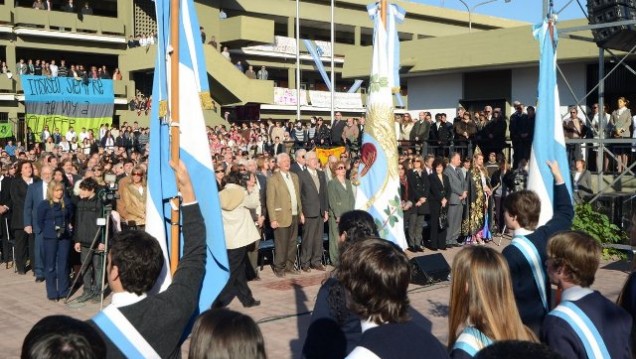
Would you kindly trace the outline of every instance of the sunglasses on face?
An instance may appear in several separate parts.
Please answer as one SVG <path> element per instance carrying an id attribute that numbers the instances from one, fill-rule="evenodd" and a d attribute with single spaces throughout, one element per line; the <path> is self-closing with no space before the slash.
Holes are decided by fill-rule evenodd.
<path id="1" fill-rule="evenodd" d="M 142 176 L 143 174 L 139 172 L 135 172 L 131 174 L 134 176 Z"/>

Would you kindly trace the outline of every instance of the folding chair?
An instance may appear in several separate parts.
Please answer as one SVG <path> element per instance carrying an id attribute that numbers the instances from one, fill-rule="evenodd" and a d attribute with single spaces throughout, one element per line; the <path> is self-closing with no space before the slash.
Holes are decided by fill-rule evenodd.
<path id="1" fill-rule="evenodd" d="M 260 266 L 260 270 L 262 271 L 264 266 L 264 262 L 268 254 L 271 257 L 270 262 L 273 262 L 274 258 L 274 248 L 275 248 L 273 239 L 263 239 L 259 241 L 257 265 Z"/>

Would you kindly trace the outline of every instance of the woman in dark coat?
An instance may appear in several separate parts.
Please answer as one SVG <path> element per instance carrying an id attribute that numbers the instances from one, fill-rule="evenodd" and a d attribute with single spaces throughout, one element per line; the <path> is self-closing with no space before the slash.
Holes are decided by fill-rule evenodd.
<path id="1" fill-rule="evenodd" d="M 443 173 L 445 166 L 443 159 L 437 157 L 433 163 L 433 173 L 429 175 L 430 188 L 428 197 L 430 212 L 430 249 L 436 251 L 439 249 L 446 250 L 446 239 L 447 225 L 441 230 L 439 220 L 442 209 L 447 210 L 447 204 L 450 193 L 450 183 L 448 177 Z"/>
<path id="2" fill-rule="evenodd" d="M 424 170 L 423 159 L 419 156 L 414 159 L 413 168 L 407 172 L 408 186 L 408 200 L 412 203 L 412 207 L 409 213 L 409 224 L 408 233 L 409 249 L 414 252 L 419 251 L 423 251 L 422 244 L 422 235 L 425 217 L 430 212 L 428 200 L 430 186 L 428 176 Z"/>
<path id="3" fill-rule="evenodd" d="M 45 201 L 41 202 L 38 208 L 38 222 L 43 234 L 43 246 L 45 275 L 47 296 L 49 300 L 56 301 L 67 296 L 69 289 L 69 256 L 71 245 L 71 234 L 70 232 L 73 209 L 70 200 L 65 195 L 65 186 L 60 182 L 54 180 L 49 184 Z"/>
<path id="4" fill-rule="evenodd" d="M 32 262 L 35 258 L 34 253 L 35 240 L 33 235 L 27 234 L 24 230 L 24 209 L 28 187 L 34 182 L 32 163 L 27 161 L 18 162 L 16 177 L 10 182 L 10 202 L 9 207 L 11 211 L 11 228 L 14 232 L 15 240 L 15 258 L 18 274 L 24 275 L 26 272 L 26 261 L 29 257 Z"/>

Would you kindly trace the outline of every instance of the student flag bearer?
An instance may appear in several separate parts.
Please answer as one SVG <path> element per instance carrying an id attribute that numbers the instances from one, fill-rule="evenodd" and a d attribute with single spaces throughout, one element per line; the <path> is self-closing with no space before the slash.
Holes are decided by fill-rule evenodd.
<path id="1" fill-rule="evenodd" d="M 569 168 L 565 146 L 565 142 L 560 111 L 560 104 L 556 73 L 556 67 L 558 36 L 556 24 L 556 20 L 551 11 L 542 23 L 535 26 L 533 32 L 534 37 L 539 41 L 540 51 L 540 64 L 538 94 L 538 102 L 535 126 L 535 133 L 529 165 L 528 189 L 537 193 L 541 201 L 541 211 L 539 225 L 545 224 L 552 216 L 553 210 L 554 194 L 550 169 L 545 165 L 546 161 L 558 161 L 561 173 L 565 174 L 569 173 Z M 568 192 L 572 194 L 570 177 L 565 175 L 565 181 Z"/>
<path id="2" fill-rule="evenodd" d="M 360 185 L 356 195 L 356 208 L 369 212 L 375 219 L 381 236 L 395 243 L 404 249 L 407 245 L 405 237 L 403 215 L 400 205 L 397 144 L 393 120 L 393 106 L 392 91 L 399 91 L 399 77 L 394 70 L 399 64 L 399 43 L 396 39 L 396 24 L 404 19 L 405 11 L 395 4 L 388 4 L 385 0 L 367 6 L 369 14 L 374 23 L 374 37 L 372 67 L 369 86 L 365 132 L 362 139 L 361 156 L 362 164 Z"/>
<path id="3" fill-rule="evenodd" d="M 211 104 L 198 21 L 192 0 L 156 0 L 158 30 L 158 46 L 154 82 L 151 124 L 146 231 L 118 235 L 108 256 L 108 282 L 114 293 L 112 303 L 90 321 L 101 331 L 108 347 L 108 357 L 147 358 L 170 358 L 180 356 L 180 341 L 187 336 L 186 329 L 197 311 L 208 309 L 227 281 L 229 274 L 220 207 L 215 182 L 202 110 Z M 177 187 L 181 194 L 181 201 L 177 200 Z"/>

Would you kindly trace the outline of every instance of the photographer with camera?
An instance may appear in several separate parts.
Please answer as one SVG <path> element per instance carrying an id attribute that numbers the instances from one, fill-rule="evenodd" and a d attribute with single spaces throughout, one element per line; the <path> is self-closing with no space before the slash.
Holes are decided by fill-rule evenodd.
<path id="1" fill-rule="evenodd" d="M 46 199 L 39 204 L 37 214 L 38 224 L 43 236 L 44 268 L 47 296 L 49 300 L 56 301 L 67 296 L 69 289 L 69 256 L 71 244 L 71 219 L 73 212 L 73 206 L 69 198 L 65 196 L 65 190 L 64 185 L 60 182 L 54 180 L 50 182 L 47 190 Z"/>
<path id="2" fill-rule="evenodd" d="M 81 261 L 86 266 L 83 276 L 83 294 L 75 300 L 79 303 L 83 303 L 89 300 L 99 300 L 103 278 L 102 270 L 103 266 L 103 257 L 104 247 L 103 238 L 100 234 L 94 242 L 99 227 L 96 221 L 103 216 L 103 205 L 97 193 L 99 186 L 97 182 L 92 178 L 86 178 L 80 182 L 79 187 L 80 189 L 75 218 L 74 237 L 74 250 L 81 254 Z"/>

